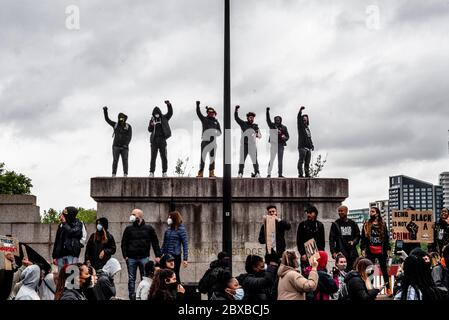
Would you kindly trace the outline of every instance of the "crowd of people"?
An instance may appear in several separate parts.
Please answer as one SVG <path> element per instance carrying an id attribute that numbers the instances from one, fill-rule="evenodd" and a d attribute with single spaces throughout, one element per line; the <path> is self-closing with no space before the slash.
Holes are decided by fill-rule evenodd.
<path id="1" fill-rule="evenodd" d="M 331 226 L 329 233 L 329 249 L 333 262 L 329 262 L 329 257 L 325 249 L 325 233 L 323 224 L 317 220 L 318 212 L 316 207 L 311 206 L 306 209 L 307 219 L 297 225 L 297 251 L 286 250 L 285 233 L 291 231 L 291 224 L 280 218 L 276 206 L 269 205 L 259 233 L 259 242 L 266 245 L 266 256 L 248 255 L 245 261 L 245 272 L 235 277 L 231 271 L 231 256 L 225 252 L 220 252 L 198 283 L 198 290 L 210 300 L 243 300 L 251 302 L 282 300 L 375 300 L 384 288 L 387 295 L 396 300 L 449 300 L 449 278 L 449 212 L 445 207 L 435 229 L 435 243 L 428 245 L 428 252 L 417 246 L 409 252 L 399 251 L 402 263 L 391 287 L 387 261 L 391 253 L 390 240 L 387 228 L 377 208 L 371 208 L 369 220 L 364 223 L 361 232 L 357 224 L 347 218 L 348 210 L 347 206 L 340 206 L 337 211 L 339 217 Z M 96 231 L 87 239 L 83 264 L 79 260 L 83 235 L 83 224 L 77 217 L 77 208 L 67 206 L 61 215 L 52 254 L 53 266 L 23 258 L 21 267 L 16 265 L 13 254 L 5 255 L 13 264 L 14 275 L 7 299 L 22 300 L 102 300 L 118 299 L 114 279 L 123 267 L 115 257 L 116 244 L 106 218 L 96 219 Z M 176 210 L 167 215 L 167 225 L 161 247 L 154 227 L 144 221 L 144 212 L 135 208 L 128 219 L 130 223 L 124 230 L 121 240 L 121 249 L 128 273 L 128 291 L 130 300 L 174 301 L 186 299 L 186 291 L 180 277 L 180 267 L 188 268 L 188 236 L 180 213 Z M 382 287 L 375 287 L 372 280 L 378 264 L 384 280 Z M 318 256 L 307 253 L 304 244 L 313 238 L 316 242 Z M 136 289 L 137 269 L 140 273 L 140 280 Z M 274 224 L 269 227 L 268 219 L 275 219 Z M 276 235 L 267 238 L 269 229 Z M 150 250 L 154 251 L 154 258 L 150 259 Z"/>
<path id="2" fill-rule="evenodd" d="M 149 177 L 155 177 L 156 161 L 159 152 L 162 164 L 162 177 L 167 177 L 168 164 L 167 147 L 167 141 L 172 135 L 169 121 L 173 115 L 173 107 L 170 101 L 166 99 L 167 113 L 163 114 L 159 107 L 154 108 L 148 126 L 148 130 L 150 134 L 150 145 L 151 155 Z M 209 154 L 209 177 L 215 177 L 215 156 L 217 148 L 217 139 L 222 133 L 216 110 L 210 106 L 206 106 L 206 116 L 201 111 L 200 107 L 201 101 L 196 101 L 196 113 L 202 124 L 201 151 L 199 170 L 197 176 L 199 178 L 204 177 L 205 160 Z M 240 106 L 235 106 L 234 118 L 242 132 L 240 147 L 240 153 L 238 177 L 243 178 L 245 162 L 249 154 L 254 170 L 250 177 L 260 177 L 259 165 L 257 155 L 257 140 L 262 138 L 260 127 L 255 121 L 256 113 L 251 111 L 246 114 L 246 121 L 240 118 L 239 113 Z M 124 176 L 128 177 L 128 164 L 129 146 L 132 139 L 132 126 L 127 122 L 128 116 L 119 112 L 117 121 L 113 121 L 109 118 L 108 107 L 103 107 L 105 121 L 113 128 L 113 141 L 112 152 L 113 156 L 112 177 L 116 177 L 119 158 L 122 159 Z M 288 129 L 282 122 L 282 116 L 275 116 L 273 123 L 269 106 L 266 110 L 266 122 L 269 130 L 270 158 L 267 170 L 267 178 L 271 177 L 274 162 L 277 156 L 278 168 L 278 177 L 283 178 L 283 166 L 284 150 L 290 137 Z M 298 177 L 311 177 L 310 169 L 311 153 L 315 148 L 312 139 L 309 116 L 302 113 L 305 108 L 303 105 L 299 110 L 297 118 L 298 146 Z"/>

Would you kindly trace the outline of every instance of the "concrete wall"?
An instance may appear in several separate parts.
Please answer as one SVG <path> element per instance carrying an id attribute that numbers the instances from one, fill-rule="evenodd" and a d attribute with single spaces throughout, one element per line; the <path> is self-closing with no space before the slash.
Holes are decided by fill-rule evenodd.
<path id="1" fill-rule="evenodd" d="M 115 237 L 119 248 L 122 233 L 128 224 L 130 212 L 137 207 L 144 211 L 146 221 L 155 228 L 161 245 L 169 211 L 174 207 L 181 212 L 189 237 L 189 267 L 181 270 L 181 281 L 186 282 L 198 282 L 201 277 L 222 247 L 222 179 L 172 178 L 91 178 L 91 196 L 97 201 L 98 217 L 103 216 L 109 219 L 109 230 Z M 258 243 L 258 236 L 263 216 L 266 212 L 266 206 L 272 204 L 276 205 L 281 217 L 292 223 L 292 230 L 287 233 L 286 240 L 288 249 L 296 250 L 296 232 L 299 222 L 305 219 L 304 209 L 310 202 L 319 209 L 319 218 L 325 225 L 327 239 L 330 223 L 337 218 L 336 208 L 348 197 L 348 181 L 344 179 L 233 179 L 233 204 L 232 208 L 233 224 L 233 272 L 236 276 L 244 271 L 244 261 L 248 254 L 264 255 L 264 246 Z M 126 266 L 119 253 L 115 256 L 121 260 L 123 268 L 119 284 L 121 295 L 126 297 Z M 155 253 L 151 252 L 153 258 Z"/>
<path id="2" fill-rule="evenodd" d="M 115 256 L 122 263 L 122 272 L 115 278 L 119 297 L 127 298 L 127 273 L 120 249 L 122 234 L 127 225 L 131 209 L 140 208 L 145 212 L 145 220 L 155 228 L 161 244 L 163 239 L 168 213 L 173 206 L 182 213 L 189 237 L 189 268 L 180 270 L 182 282 L 198 282 L 201 277 L 222 247 L 222 179 L 168 178 L 91 178 L 91 196 L 97 203 L 98 217 L 106 217 L 109 221 L 109 230 L 117 241 L 118 252 Z M 244 260 L 248 254 L 264 255 L 264 246 L 257 242 L 262 219 L 268 204 L 277 205 L 281 217 L 292 223 L 292 230 L 286 234 L 287 247 L 296 251 L 296 230 L 299 223 L 305 219 L 304 208 L 309 202 L 319 209 L 319 220 L 325 224 L 327 239 L 331 221 L 337 218 L 336 209 L 348 196 L 348 181 L 344 179 L 233 179 L 233 272 L 236 276 L 244 271 Z M 57 225 L 40 224 L 39 208 L 34 196 L 0 196 L 0 235 L 10 234 L 29 244 L 43 256 L 50 260 Z M 94 225 L 87 225 L 89 235 L 96 230 Z M 84 249 L 80 256 L 84 257 Z"/>

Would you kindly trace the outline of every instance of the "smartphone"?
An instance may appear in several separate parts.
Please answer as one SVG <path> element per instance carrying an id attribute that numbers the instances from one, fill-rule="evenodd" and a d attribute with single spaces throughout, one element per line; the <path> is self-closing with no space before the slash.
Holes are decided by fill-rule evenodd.
<path id="1" fill-rule="evenodd" d="M 395 246 L 394 254 L 397 255 L 398 255 L 398 251 L 402 251 L 403 249 L 403 244 L 404 244 L 403 240 L 397 240 Z"/>

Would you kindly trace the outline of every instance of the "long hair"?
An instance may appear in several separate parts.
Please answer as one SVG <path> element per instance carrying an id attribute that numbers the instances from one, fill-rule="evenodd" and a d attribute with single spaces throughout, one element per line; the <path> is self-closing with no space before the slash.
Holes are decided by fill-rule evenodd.
<path id="1" fill-rule="evenodd" d="M 150 290 L 148 297 L 148 300 L 151 300 L 155 298 L 157 293 L 161 291 L 163 292 L 165 297 L 168 290 L 168 288 L 166 283 L 165 280 L 170 278 L 172 277 L 174 273 L 172 270 L 168 269 L 161 269 L 157 271 L 156 270 L 153 281 L 151 285 Z"/>
<path id="2" fill-rule="evenodd" d="M 408 291 L 410 287 L 413 287 L 415 291 L 421 292 L 420 300 L 439 300 L 439 295 L 431 276 L 431 270 L 427 266 L 424 260 L 421 258 L 411 255 L 405 259 L 403 268 L 404 272 L 404 277 L 402 281 L 402 291 L 401 300 L 406 300 Z"/>
<path id="3" fill-rule="evenodd" d="M 367 275 L 366 270 L 369 266 L 373 265 L 372 261 L 368 259 L 364 258 L 362 259 L 360 259 L 354 268 L 359 273 L 361 277 L 364 281 L 366 280 L 368 276 Z"/>
<path id="4" fill-rule="evenodd" d="M 281 263 L 286 266 L 291 267 L 296 269 L 299 266 L 298 259 L 295 252 L 293 251 L 285 251 L 282 256 Z"/>
<path id="5" fill-rule="evenodd" d="M 366 221 L 364 226 L 363 226 L 365 233 L 366 237 L 370 237 L 373 224 L 376 223 L 378 224 L 380 233 L 380 238 L 383 239 L 385 234 L 386 229 L 385 224 L 382 218 L 379 208 L 375 207 L 370 208 L 376 210 L 376 216 L 374 220 L 370 219 Z"/>
<path id="6" fill-rule="evenodd" d="M 69 265 L 67 264 L 62 267 L 59 273 L 56 282 L 55 280 L 56 288 L 54 298 L 54 300 L 60 300 L 64 291 L 67 278 L 72 274 L 67 273 L 67 268 L 70 266 L 77 266 L 78 268 L 79 274 L 81 274 L 81 267 L 86 265 L 82 263 L 75 263 L 77 264 L 73 264 Z"/>
<path id="7" fill-rule="evenodd" d="M 97 229 L 95 232 L 95 234 L 94 238 L 95 242 L 99 242 L 101 239 L 101 243 L 104 244 L 105 244 L 108 242 L 107 233 L 106 231 L 108 226 L 108 222 L 106 218 L 100 218 L 96 220 L 96 225 L 100 224 L 98 223 L 102 224 L 103 228 L 104 229 L 100 232 L 99 233 Z"/>
<path id="8" fill-rule="evenodd" d="M 178 230 L 179 227 L 182 223 L 182 217 L 179 211 L 173 211 L 169 213 L 169 217 L 173 220 L 173 224 L 170 227 L 173 229 Z"/>

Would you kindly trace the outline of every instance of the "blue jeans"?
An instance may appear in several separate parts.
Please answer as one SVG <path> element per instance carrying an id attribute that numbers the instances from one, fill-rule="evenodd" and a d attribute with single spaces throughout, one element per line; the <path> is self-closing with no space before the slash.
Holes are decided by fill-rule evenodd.
<path id="1" fill-rule="evenodd" d="M 127 260 L 128 278 L 128 283 L 129 299 L 131 300 L 135 300 L 135 285 L 137 273 L 137 267 L 139 268 L 140 272 L 141 279 L 143 278 L 144 272 L 144 268 L 145 264 L 150 260 L 147 256 L 146 258 L 136 259 L 128 258 Z"/>
<path id="2" fill-rule="evenodd" d="M 78 257 L 70 256 L 64 256 L 66 257 L 59 258 L 57 259 L 58 267 L 58 271 L 60 271 L 65 264 L 73 264 L 78 263 L 79 259 Z"/>

